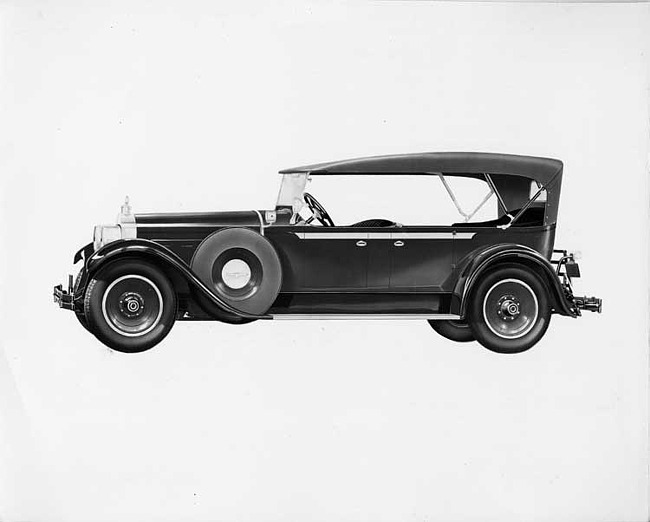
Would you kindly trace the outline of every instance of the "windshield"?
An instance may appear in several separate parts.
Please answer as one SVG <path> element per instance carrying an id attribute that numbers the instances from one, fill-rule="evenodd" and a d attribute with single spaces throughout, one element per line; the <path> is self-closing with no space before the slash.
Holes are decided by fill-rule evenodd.
<path id="1" fill-rule="evenodd" d="M 308 179 L 308 174 L 304 173 L 300 173 L 298 174 L 286 174 L 282 175 L 282 179 L 276 207 L 291 207 L 297 198 L 302 203 L 302 195 L 305 189 Z"/>

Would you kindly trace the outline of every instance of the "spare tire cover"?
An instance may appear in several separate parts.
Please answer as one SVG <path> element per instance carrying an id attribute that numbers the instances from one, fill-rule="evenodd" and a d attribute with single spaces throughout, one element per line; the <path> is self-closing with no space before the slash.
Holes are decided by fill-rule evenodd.
<path id="1" fill-rule="evenodd" d="M 277 297 L 281 287 L 282 277 L 281 263 L 276 251 L 269 241 L 258 233 L 246 228 L 230 228 L 215 232 L 203 240 L 197 249 L 191 261 L 191 267 L 197 277 L 217 295 L 237 310 L 251 314 L 263 314 L 268 310 Z"/>

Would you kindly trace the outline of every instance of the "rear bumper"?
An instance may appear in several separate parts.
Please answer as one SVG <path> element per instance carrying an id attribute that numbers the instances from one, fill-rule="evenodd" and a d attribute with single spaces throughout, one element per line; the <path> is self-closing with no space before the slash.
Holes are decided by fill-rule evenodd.
<path id="1" fill-rule="evenodd" d="M 64 289 L 62 284 L 54 286 L 53 291 L 53 296 L 54 302 L 58 304 L 60 308 L 63 308 L 69 310 L 75 310 L 74 293 L 72 281 L 72 275 L 69 275 L 68 290 Z"/>
<path id="2" fill-rule="evenodd" d="M 584 310 L 593 312 L 602 313 L 602 298 L 581 296 L 579 297 L 575 296 L 573 299 L 575 307 L 579 310 Z"/>
<path id="3" fill-rule="evenodd" d="M 577 296 L 573 296 L 572 278 L 580 278 L 580 269 L 578 263 L 576 262 L 577 256 L 565 250 L 554 250 L 552 254 L 559 254 L 559 258 L 555 259 L 551 259 L 551 263 L 557 265 L 556 272 L 557 276 L 560 280 L 567 301 L 575 316 L 580 316 L 583 310 L 600 313 L 602 313 L 602 299 L 597 297 Z"/>

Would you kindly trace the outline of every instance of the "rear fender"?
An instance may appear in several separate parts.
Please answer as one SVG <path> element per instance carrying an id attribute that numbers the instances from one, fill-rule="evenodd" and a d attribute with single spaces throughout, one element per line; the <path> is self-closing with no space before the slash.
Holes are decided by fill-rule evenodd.
<path id="1" fill-rule="evenodd" d="M 205 285 L 177 255 L 165 247 L 153 241 L 144 239 L 126 239 L 112 242 L 99 249 L 86 260 L 85 267 L 86 275 L 84 279 L 87 281 L 103 267 L 110 263 L 123 258 L 138 258 L 152 262 L 172 274 L 183 278 L 188 284 L 225 313 L 248 319 L 265 319 L 270 317 L 266 315 L 255 315 L 242 312 L 234 308 L 223 300 Z"/>
<path id="2" fill-rule="evenodd" d="M 481 275 L 499 265 L 513 263 L 522 265 L 536 273 L 546 285 L 553 310 L 558 314 L 575 317 L 576 314 L 570 306 L 566 298 L 560 281 L 550 261 L 534 250 L 526 246 L 514 244 L 500 244 L 476 251 L 466 257 L 460 264 L 460 276 L 456 283 L 452 296 L 450 313 L 460 315 L 461 318 L 465 318 L 469 299 Z"/>

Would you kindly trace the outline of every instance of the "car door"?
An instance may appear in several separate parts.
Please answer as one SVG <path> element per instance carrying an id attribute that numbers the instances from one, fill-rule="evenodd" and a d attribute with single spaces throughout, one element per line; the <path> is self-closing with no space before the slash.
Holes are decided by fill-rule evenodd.
<path id="1" fill-rule="evenodd" d="M 390 279 L 389 286 L 391 291 L 420 292 L 443 292 L 450 291 L 449 282 L 453 267 L 454 231 L 449 227 L 419 227 L 396 227 L 391 229 L 390 238 Z"/>
<path id="2" fill-rule="evenodd" d="M 367 285 L 368 257 L 368 233 L 351 227 L 321 227 L 308 226 L 304 227 L 294 227 L 293 231 L 298 239 L 297 251 L 299 256 L 300 267 L 299 286 L 302 291 L 344 291 L 365 289 Z"/>

